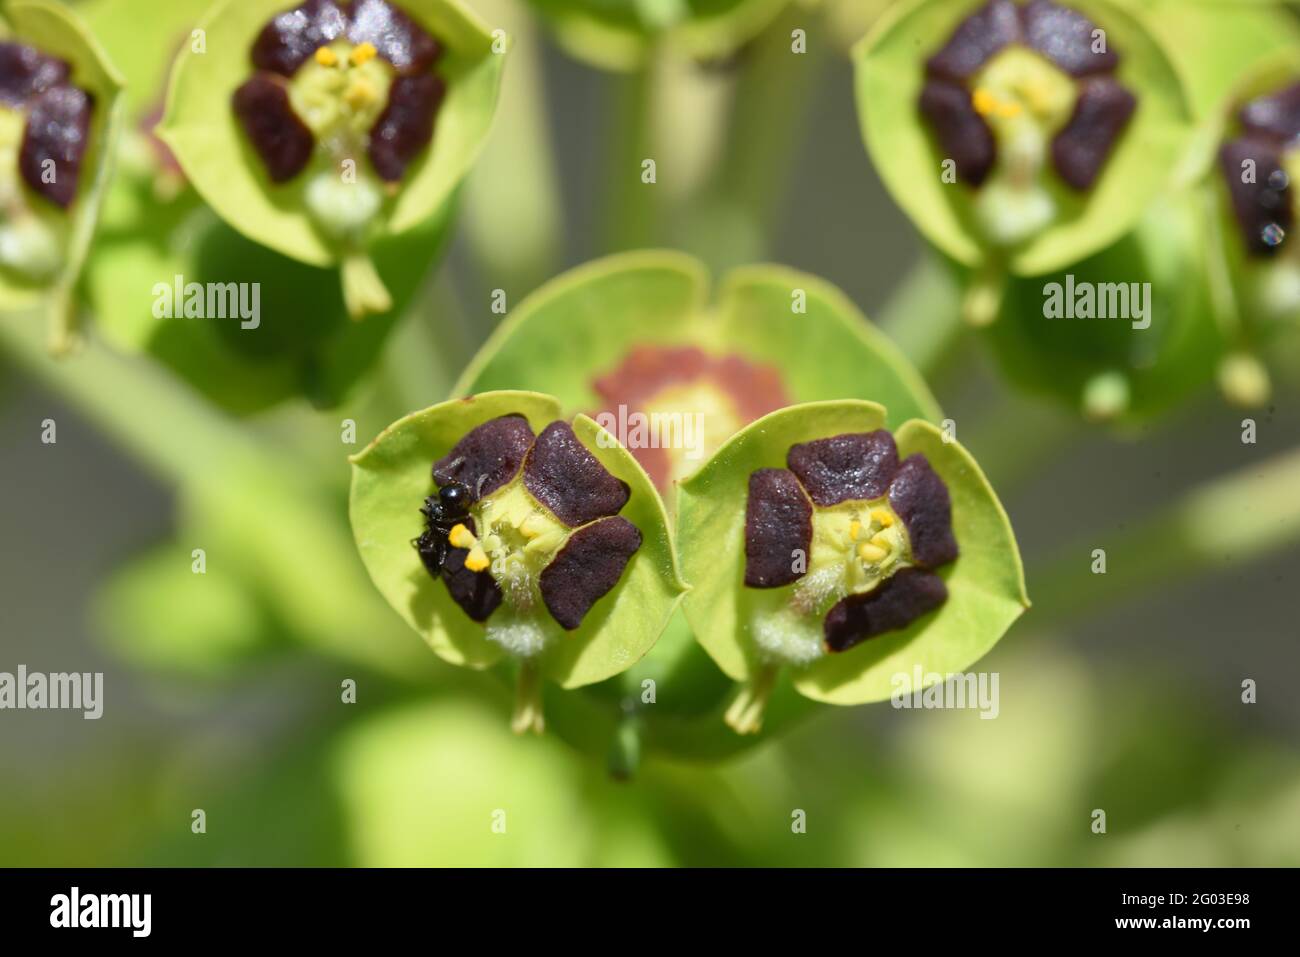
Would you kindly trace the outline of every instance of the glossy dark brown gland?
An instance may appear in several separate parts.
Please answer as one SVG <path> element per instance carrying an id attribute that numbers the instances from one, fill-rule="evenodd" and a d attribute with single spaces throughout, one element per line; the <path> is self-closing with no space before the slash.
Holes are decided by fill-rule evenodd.
<path id="1" fill-rule="evenodd" d="M 801 553 L 806 559 L 810 552 L 812 537 L 812 505 L 794 473 L 784 469 L 758 469 L 749 476 L 745 524 L 745 564 L 744 585 L 755 588 L 772 588 L 789 584 L 799 579 L 806 572 L 796 570 L 796 553 Z"/>
<path id="2" fill-rule="evenodd" d="M 935 573 L 909 567 L 899 571 L 869 593 L 848 596 L 833 606 L 824 620 L 823 629 L 826 649 L 833 653 L 843 652 L 870 638 L 905 628 L 924 615 L 938 608 L 947 600 L 948 592 L 944 581 Z"/>
<path id="3" fill-rule="evenodd" d="M 272 182 L 283 183 L 293 178 L 309 164 L 314 146 L 314 137 L 292 108 L 287 91 L 281 82 L 266 74 L 256 74 L 237 89 L 233 96 L 233 105 L 236 116 L 255 151 L 261 159 Z"/>
<path id="4" fill-rule="evenodd" d="M 923 87 L 918 107 L 937 139 L 943 155 L 955 161 L 957 179 L 970 186 L 978 187 L 986 180 L 996 161 L 996 143 L 992 131 L 983 117 L 974 109 L 969 92 L 962 86 L 946 80 L 930 80 Z"/>
<path id="5" fill-rule="evenodd" d="M 850 433 L 794 445 L 788 451 L 787 464 L 815 504 L 822 507 L 830 507 L 845 501 L 874 499 L 884 495 L 899 465 L 897 449 L 892 435 L 884 429 L 866 433 Z"/>
<path id="6" fill-rule="evenodd" d="M 566 525 L 576 527 L 599 518 L 617 514 L 627 502 L 630 492 L 627 485 L 609 473 L 604 467 L 578 440 L 571 426 L 560 420 L 547 426 L 537 438 L 524 463 L 524 481 L 528 491 Z"/>
<path id="7" fill-rule="evenodd" d="M 468 487 L 476 501 L 497 490 L 515 477 L 536 437 L 524 416 L 512 414 L 490 420 L 472 429 L 450 451 L 432 466 L 432 477 L 440 487 L 456 481 Z"/>
<path id="8" fill-rule="evenodd" d="M 1109 77 L 1098 77 L 1083 81 L 1070 121 L 1053 139 L 1051 150 L 1054 168 L 1065 183 L 1075 190 L 1084 191 L 1092 188 L 1137 108 L 1137 101 L 1133 94 Z"/>
<path id="9" fill-rule="evenodd" d="M 251 53 L 252 62 L 255 67 L 289 77 L 321 47 L 344 35 L 348 25 L 344 6 L 328 0 L 308 0 L 304 4 L 276 15 L 262 29 L 255 41 Z"/>
<path id="10" fill-rule="evenodd" d="M 94 104 L 90 94 L 74 86 L 62 85 L 52 87 L 36 95 L 28 105 L 28 115 L 19 155 L 19 169 L 25 183 L 34 191 L 62 208 L 70 206 L 76 196 L 83 162 L 89 143 L 91 120 Z M 55 173 L 52 177 L 46 174 L 51 170 Z"/>
<path id="11" fill-rule="evenodd" d="M 1286 142 L 1300 135 L 1300 82 L 1276 92 L 1251 100 L 1240 109 L 1238 118 L 1246 132 Z"/>
<path id="12" fill-rule="evenodd" d="M 0 102 L 12 106 L 21 106 L 34 96 L 67 81 L 71 73 L 67 62 L 44 54 L 35 48 L 25 44 L 14 42 L 0 42 Z"/>
<path id="13" fill-rule="evenodd" d="M 926 67 L 929 74 L 959 82 L 969 79 L 1003 48 L 1021 39 L 1021 23 L 1017 5 L 1011 0 L 991 0 L 959 24 L 943 47 L 927 61 Z"/>
<path id="14" fill-rule="evenodd" d="M 392 182 L 400 180 L 408 167 L 431 142 L 437 113 L 446 91 L 445 80 L 429 73 L 423 75 L 398 77 L 391 86 L 387 105 L 370 132 L 368 151 L 373 167 L 382 179 Z"/>
<path id="15" fill-rule="evenodd" d="M 1271 140 L 1255 136 L 1244 136 L 1224 143 L 1219 152 L 1220 171 L 1228 190 L 1233 211 L 1242 239 L 1249 254 L 1258 257 L 1269 257 L 1276 254 L 1294 224 L 1289 182 L 1282 168 L 1282 148 Z M 1281 234 L 1269 234 L 1266 230 L 1275 225 L 1281 228 Z"/>
<path id="16" fill-rule="evenodd" d="M 913 561 L 924 567 L 933 568 L 955 560 L 959 551 L 952 527 L 950 495 L 946 483 L 932 468 L 927 458 L 921 452 L 904 459 L 889 488 L 889 503 L 907 530 Z"/>
<path id="17" fill-rule="evenodd" d="M 1103 30 L 1099 31 L 1094 23 L 1080 12 L 1046 0 L 1033 0 L 1021 9 L 1021 22 L 1026 45 L 1042 54 L 1062 70 L 1077 78 L 1115 71 L 1119 64 L 1119 55 L 1110 47 Z"/>
<path id="18" fill-rule="evenodd" d="M 568 631 L 578 627 L 594 605 L 618 583 L 628 562 L 640 547 L 642 540 L 641 532 L 630 522 L 619 515 L 594 522 L 575 531 L 539 577 L 539 588 L 545 605 L 554 619 Z"/>
<path id="19" fill-rule="evenodd" d="M 347 39 L 357 45 L 368 42 L 374 46 L 381 57 L 390 62 L 399 73 L 412 74 L 426 72 L 441 55 L 442 49 L 436 39 L 423 29 L 397 6 L 387 3 L 383 0 L 356 0 L 350 6 Z"/>

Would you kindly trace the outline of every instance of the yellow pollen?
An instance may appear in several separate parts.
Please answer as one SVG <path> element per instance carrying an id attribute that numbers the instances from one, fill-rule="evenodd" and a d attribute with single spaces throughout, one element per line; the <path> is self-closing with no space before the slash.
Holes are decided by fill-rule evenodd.
<path id="1" fill-rule="evenodd" d="M 887 556 L 887 550 L 879 546 L 867 543 L 861 543 L 858 548 L 858 556 L 865 562 L 873 563 L 881 560 Z"/>
<path id="2" fill-rule="evenodd" d="M 459 548 L 471 548 L 477 546 L 477 539 L 468 529 L 466 525 L 457 523 L 451 530 L 448 536 L 448 542 L 453 546 Z"/>
<path id="3" fill-rule="evenodd" d="M 482 571 L 489 567 L 490 563 L 487 555 L 480 545 L 475 544 L 468 555 L 465 560 L 465 567 L 474 572 Z"/>
<path id="4" fill-rule="evenodd" d="M 377 56 L 377 50 L 375 46 L 368 42 L 363 42 L 352 50 L 349 56 L 350 62 L 355 66 L 360 66 Z"/>
<path id="5" fill-rule="evenodd" d="M 1014 118 L 1020 115 L 1023 110 L 1022 104 L 1015 100 L 1001 100 L 992 91 L 982 87 L 975 90 L 972 94 L 972 104 L 975 110 L 982 115 L 995 115 L 1001 118 Z"/>
<path id="6" fill-rule="evenodd" d="M 861 532 L 862 526 L 861 522 L 855 519 L 851 523 L 849 529 L 849 535 L 851 540 L 856 540 Z"/>
<path id="7" fill-rule="evenodd" d="M 875 508 L 871 510 L 870 517 L 884 528 L 891 527 L 894 522 L 894 518 L 889 512 L 882 508 Z"/>
<path id="8" fill-rule="evenodd" d="M 338 62 L 338 57 L 334 50 L 327 46 L 323 46 L 316 49 L 314 56 L 317 63 L 326 67 L 334 67 Z"/>

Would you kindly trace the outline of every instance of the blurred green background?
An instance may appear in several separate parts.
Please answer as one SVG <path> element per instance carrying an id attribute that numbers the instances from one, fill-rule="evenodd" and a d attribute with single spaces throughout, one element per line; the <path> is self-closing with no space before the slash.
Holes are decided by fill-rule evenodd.
<path id="1" fill-rule="evenodd" d="M 375 595 L 349 543 L 342 420 L 353 419 L 362 444 L 400 412 L 440 400 L 469 353 L 492 330 L 491 289 L 506 286 L 514 303 L 539 280 L 611 250 L 656 242 L 698 253 L 715 268 L 770 258 L 828 278 L 876 317 L 922 252 L 916 232 L 884 193 L 861 147 L 849 61 L 830 50 L 808 58 L 783 98 L 747 97 L 728 125 L 725 104 L 735 87 L 763 83 L 761 42 L 705 68 L 669 60 L 656 65 L 656 89 L 677 90 L 659 155 L 699 171 L 700 190 L 641 208 L 611 181 L 622 155 L 641 156 L 625 130 L 628 104 L 645 96 L 646 77 L 605 73 L 571 59 L 513 3 L 470 4 L 517 35 L 490 149 L 469 183 L 449 254 L 387 346 L 379 374 L 339 409 L 321 413 L 300 402 L 248 421 L 227 418 L 157 367 L 97 348 L 61 367 L 11 341 L 0 355 L 0 627 L 1 669 L 104 671 L 105 715 L 91 722 L 74 712 L 0 712 L 0 865 L 1300 865 L 1300 642 L 1295 621 L 1298 549 L 1245 558 L 1232 549 L 1183 578 L 1143 574 L 1152 552 L 1130 534 L 1157 509 L 1208 479 L 1257 466 L 1300 440 L 1300 392 L 1285 379 L 1258 420 L 1258 445 L 1240 443 L 1241 416 L 1208 393 L 1155 425 L 1116 435 L 1009 392 L 977 338 L 963 337 L 931 378 L 940 402 L 999 490 L 1023 547 L 1031 598 L 1046 595 L 976 668 L 1000 673 L 1000 717 L 982 721 L 976 712 L 824 709 L 788 734 L 715 766 L 648 757 L 633 781 L 612 781 L 604 765 L 552 736 L 516 738 L 508 729 L 509 692 L 493 678 L 444 666 Z M 1100 589 L 1088 569 L 1093 547 L 1108 548 L 1108 586 Z M 206 548 L 209 574 L 190 575 L 191 548 Z M 58 444 L 40 443 L 43 419 L 57 420 Z M 1258 704 L 1241 703 L 1241 683 L 1258 682 Z M 357 681 L 356 704 L 339 700 L 343 680 Z M 1107 833 L 1091 832 L 1093 809 L 1106 810 Z M 206 834 L 191 833 L 191 812 L 206 811 Z M 806 812 L 806 833 L 791 832 L 794 811 Z M 505 834 L 491 829 L 495 810 L 506 811 Z M 1208 511 L 1206 528 L 1234 520 Z"/>

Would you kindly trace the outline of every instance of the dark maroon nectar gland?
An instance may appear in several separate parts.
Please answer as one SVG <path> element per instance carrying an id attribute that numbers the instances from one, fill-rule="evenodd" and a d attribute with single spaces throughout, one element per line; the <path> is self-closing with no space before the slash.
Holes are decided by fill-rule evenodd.
<path id="1" fill-rule="evenodd" d="M 839 653 L 880 634 L 904 628 L 946 601 L 946 586 L 934 570 L 957 559 L 958 549 L 952 530 L 948 487 L 919 452 L 900 462 L 893 438 L 886 430 L 847 434 L 791 446 L 786 469 L 760 469 L 751 474 L 745 528 L 747 588 L 784 590 L 772 601 L 756 602 L 749 628 L 765 666 L 804 666 L 829 653 Z"/>
<path id="2" fill-rule="evenodd" d="M 23 282 L 44 283 L 56 276 L 64 264 L 70 225 L 67 213 L 78 195 L 84 158 L 88 149 L 94 100 L 87 91 L 71 83 L 68 63 L 19 42 L 0 42 L 0 267 Z"/>
<path id="3" fill-rule="evenodd" d="M 974 210 L 983 234 L 993 245 L 1012 246 L 1032 238 L 1057 220 L 1058 206 L 1045 179 L 1050 171 L 1072 191 L 1087 192 L 1095 184 L 1136 109 L 1137 99 L 1114 78 L 1120 55 L 1107 44 L 1105 32 L 1076 10 L 1047 0 L 1019 4 L 1010 0 L 991 0 L 960 23 L 944 45 L 925 62 L 925 80 L 918 105 L 945 158 L 954 160 L 956 179 L 977 191 Z"/>
<path id="4" fill-rule="evenodd" d="M 1296 218 L 1296 190 L 1291 185 L 1300 168 L 1300 81 L 1242 103 L 1235 116 L 1232 133 L 1219 150 L 1219 170 L 1236 227 L 1230 234 L 1241 254 L 1243 284 L 1243 312 L 1253 317 L 1259 327 L 1300 316 L 1300 245 L 1290 238 Z M 1234 376 L 1221 376 L 1221 383 L 1231 398 L 1236 392 L 1244 393 L 1236 400 L 1246 405 L 1260 404 L 1268 392 L 1266 384 L 1258 397 L 1249 396 L 1260 388 L 1232 388 Z"/>
<path id="5" fill-rule="evenodd" d="M 550 423 L 535 437 L 525 417 L 510 414 L 489 421 L 468 432 L 431 470 L 438 489 L 421 508 L 426 530 L 413 542 L 429 574 L 442 580 L 452 598 L 469 618 L 485 624 L 487 637 L 524 661 L 534 659 L 563 631 L 574 631 L 617 584 L 642 541 L 640 529 L 618 514 L 629 499 L 628 487 L 608 472 L 562 420 Z"/>
<path id="6" fill-rule="evenodd" d="M 273 184 L 285 184 L 307 175 L 303 198 L 316 225 L 330 239 L 362 245 L 386 195 L 394 192 L 412 164 L 427 151 L 446 90 L 445 81 L 433 71 L 442 51 L 440 43 L 397 6 L 381 0 L 309 1 L 275 16 L 260 32 L 249 53 L 255 72 L 234 94 L 232 106 L 240 125 Z"/>

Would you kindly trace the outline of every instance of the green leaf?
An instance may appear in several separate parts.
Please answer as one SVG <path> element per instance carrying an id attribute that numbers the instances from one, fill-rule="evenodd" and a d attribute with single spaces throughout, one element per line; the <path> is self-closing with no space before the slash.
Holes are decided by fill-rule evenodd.
<path id="1" fill-rule="evenodd" d="M 36 285 L 0 276 L 0 307 L 11 311 L 43 304 L 50 314 L 53 349 L 61 351 L 69 346 L 77 308 L 71 296 L 95 231 L 101 203 L 111 172 L 111 161 L 123 109 L 121 96 L 123 80 L 95 39 L 76 16 L 64 6 L 44 0 L 15 0 L 0 10 L 0 36 L 9 36 L 65 61 L 71 66 L 71 82 L 94 96 L 95 104 L 89 134 L 89 145 L 83 159 L 77 197 L 70 211 L 58 214 L 71 216 L 64 248 L 64 257 L 58 274 L 47 283 Z"/>
<path id="2" fill-rule="evenodd" d="M 983 0 L 909 0 L 888 12 L 854 51 L 858 108 L 863 134 L 871 159 L 892 196 L 927 239 L 957 261 L 972 268 L 1004 258 L 1012 274 L 1034 275 L 1062 268 L 1113 243 L 1131 229 L 1152 200 L 1171 183 L 1192 134 L 1191 110 L 1176 68 L 1157 40 L 1131 13 L 1105 0 L 1071 0 L 1067 5 L 1082 12 L 1107 33 L 1107 43 L 1122 55 L 1116 77 L 1139 98 L 1137 111 L 1093 189 L 1082 199 L 1049 176 L 1061 216 L 1050 226 L 1011 251 L 991 249 L 972 224 L 971 193 L 964 185 L 941 182 L 943 156 L 918 112 L 924 61 Z"/>
<path id="3" fill-rule="evenodd" d="M 287 184 L 273 185 L 238 125 L 230 102 L 235 89 L 252 74 L 247 52 L 264 24 L 287 7 L 286 0 L 227 0 L 212 9 L 199 26 L 206 32 L 206 52 L 183 51 L 172 73 L 165 116 L 160 131 L 199 193 L 226 221 L 249 238 L 288 257 L 320 267 L 341 265 L 349 250 L 320 234 L 304 210 L 302 174 Z M 448 82 L 448 90 L 438 114 L 433 141 L 422 157 L 407 171 L 396 196 L 385 200 L 374 236 L 378 238 L 409 232 L 444 206 L 473 163 L 485 139 L 495 107 L 504 56 L 493 53 L 489 29 L 457 0 L 404 0 L 398 5 L 447 48 L 436 69 Z"/>
<path id="4" fill-rule="evenodd" d="M 424 530 L 418 509 L 434 487 L 429 473 L 433 462 L 449 452 L 461 437 L 482 423 L 506 414 L 524 414 L 535 434 L 560 416 L 560 404 L 552 397 L 533 392 L 499 391 L 446 402 L 406 417 L 393 424 L 354 458 L 350 513 L 357 546 L 376 588 L 439 656 L 452 663 L 481 669 L 500 661 L 506 652 L 487 638 L 484 626 L 469 619 L 450 597 L 445 587 L 429 575 L 410 542 Z M 577 437 L 607 470 L 630 486 L 630 498 L 620 514 L 637 526 L 644 538 L 618 583 L 574 631 L 562 634 L 541 655 L 541 669 L 566 689 L 602 680 L 629 668 L 654 644 L 684 590 L 677 575 L 673 545 L 663 505 L 645 473 L 621 446 L 602 447 L 597 441 L 599 426 L 582 415 L 572 423 Z"/>
<path id="5" fill-rule="evenodd" d="M 939 419 L 938 406 L 922 379 L 887 337 L 872 325 L 843 293 L 825 281 L 786 267 L 763 265 L 740 268 L 725 276 L 714 303 L 709 301 L 707 272 L 698 260 L 672 251 L 646 251 L 615 255 L 586 264 L 547 283 L 515 307 L 469 365 L 453 390 L 453 396 L 513 387 L 553 393 L 568 412 L 600 410 L 604 401 L 592 386 L 596 379 L 613 371 L 638 346 L 696 346 L 714 356 L 735 356 L 776 369 L 787 400 L 797 402 L 853 397 L 877 400 L 891 409 L 891 426 L 913 417 Z M 720 445 L 733 430 L 716 428 L 722 417 L 705 416 L 704 456 Z M 675 400 L 683 413 L 698 411 L 695 396 Z M 794 312 L 795 293 L 803 292 L 805 312 Z M 667 411 L 674 401 L 667 399 L 655 407 Z"/>
<path id="6" fill-rule="evenodd" d="M 936 612 L 924 616 L 905 629 L 874 637 L 845 652 L 827 655 L 790 673 L 797 691 L 806 697 L 828 703 L 848 705 L 882 700 L 910 687 L 916 666 L 924 675 L 962 671 L 987 652 L 1028 605 L 1018 547 L 1005 512 L 977 464 L 957 442 L 950 442 L 931 424 L 913 419 L 894 432 L 901 458 L 920 451 L 949 487 L 954 531 L 962 553 L 955 562 L 938 570 L 948 586 L 949 598 Z M 685 601 L 686 615 L 701 643 L 721 668 L 736 681 L 751 681 L 764 669 L 746 632 L 756 590 L 744 588 L 744 533 L 748 478 L 756 468 L 785 466 L 788 448 L 795 443 L 883 427 L 888 413 L 877 404 L 861 401 L 807 403 L 769 414 L 738 433 L 700 471 L 680 485 L 677 525 L 683 571 L 691 590 Z"/>
<path id="7" fill-rule="evenodd" d="M 662 41 L 698 60 L 721 59 L 734 53 L 766 27 L 786 7 L 790 0 L 530 0 L 529 4 L 546 19 L 561 46 L 574 57 L 599 68 L 627 72 L 644 66 L 656 44 Z"/>

